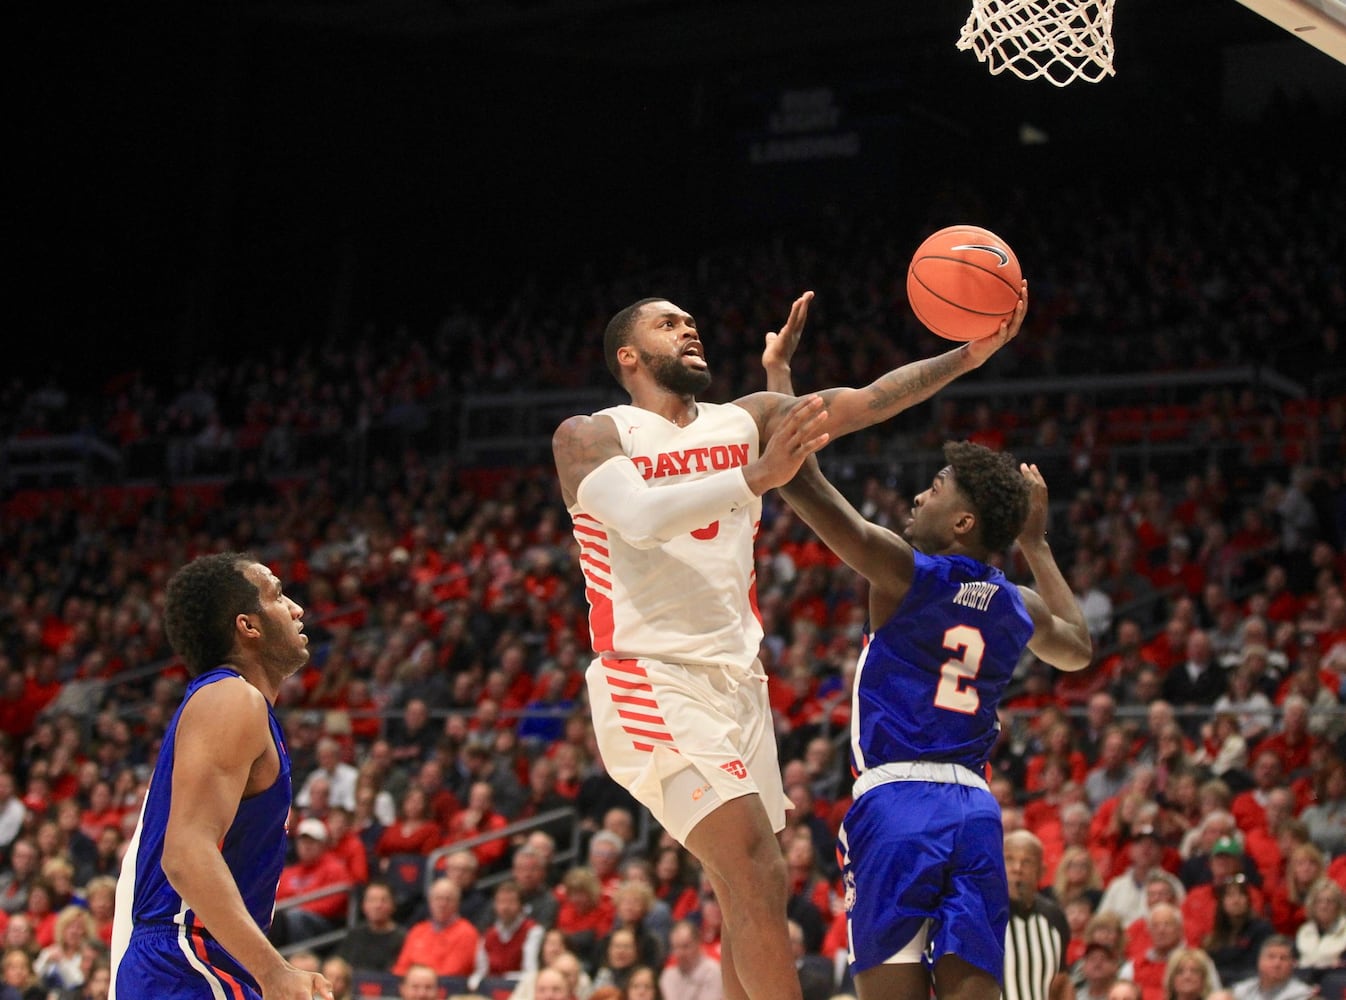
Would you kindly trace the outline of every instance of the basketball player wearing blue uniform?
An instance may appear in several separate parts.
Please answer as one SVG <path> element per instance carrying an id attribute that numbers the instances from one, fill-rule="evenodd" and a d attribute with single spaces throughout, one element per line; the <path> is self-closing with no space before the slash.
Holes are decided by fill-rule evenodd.
<path id="1" fill-rule="evenodd" d="M 851 962 L 860 999 L 928 996 L 932 982 L 939 998 L 994 1000 L 1000 996 L 1009 905 L 1000 811 L 982 775 L 997 732 L 997 708 L 1025 646 L 1043 661 L 1069 671 L 1087 667 L 1093 651 L 1084 618 L 1046 543 L 1047 489 L 1035 465 L 1017 467 L 1010 456 L 965 442 L 945 445 L 947 465 L 915 500 L 905 537 L 868 522 L 823 477 L 811 458 L 781 495 L 839 557 L 868 580 L 871 630 L 857 664 L 852 699 L 851 744 L 855 797 L 838 837 L 844 868 Z M 988 561 L 1016 539 L 1035 579 L 1037 591 L 1013 585 Z"/>
<path id="2" fill-rule="evenodd" d="M 183 701 L 165 733 L 135 834 L 126 854 L 118 884 L 113 934 L 111 1000 L 308 1000 L 333 997 L 326 978 L 291 967 L 266 939 L 286 850 L 286 828 L 291 800 L 289 759 L 273 706 L 282 681 L 303 667 L 309 657 L 300 606 L 283 594 L 280 582 L 268 568 L 245 555 L 226 553 L 200 557 L 177 572 L 168 584 L 165 609 L 166 634 L 191 676 Z"/>

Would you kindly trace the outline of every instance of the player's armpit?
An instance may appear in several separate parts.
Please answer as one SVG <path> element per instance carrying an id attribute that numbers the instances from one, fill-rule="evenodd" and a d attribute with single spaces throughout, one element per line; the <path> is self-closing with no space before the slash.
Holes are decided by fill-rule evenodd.
<path id="1" fill-rule="evenodd" d="M 581 482 L 592 472 L 608 460 L 623 453 L 616 425 L 610 417 L 581 415 L 569 418 L 559 426 L 553 437 L 553 453 L 564 501 L 568 507 L 575 502 Z"/>
<path id="2" fill-rule="evenodd" d="M 1034 632 L 1028 643 L 1029 650 L 1041 660 L 1058 669 L 1069 672 L 1083 670 L 1091 664 L 1093 652 L 1092 639 L 1082 623 L 1072 622 L 1054 614 L 1040 595 L 1027 587 L 1019 587 L 1020 592 L 1034 625 Z"/>

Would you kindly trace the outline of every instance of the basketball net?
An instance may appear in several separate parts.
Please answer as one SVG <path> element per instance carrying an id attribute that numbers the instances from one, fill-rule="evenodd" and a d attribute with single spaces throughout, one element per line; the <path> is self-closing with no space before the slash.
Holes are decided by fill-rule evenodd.
<path id="1" fill-rule="evenodd" d="M 963 27 L 957 46 L 961 50 L 972 50 L 994 76 L 1007 69 L 1026 81 L 1042 77 L 1061 88 L 1078 79 L 1095 82 L 1113 74 L 1112 16 L 1115 0 L 973 0 L 972 13 Z"/>

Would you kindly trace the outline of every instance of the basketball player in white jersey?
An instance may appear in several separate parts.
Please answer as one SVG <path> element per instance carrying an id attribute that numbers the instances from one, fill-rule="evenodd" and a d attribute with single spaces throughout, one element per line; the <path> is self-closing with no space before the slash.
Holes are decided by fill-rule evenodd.
<path id="1" fill-rule="evenodd" d="M 783 828 L 785 808 L 764 671 L 756 657 L 763 634 L 756 608 L 753 551 L 764 491 L 789 481 L 805 459 L 828 441 L 890 418 L 982 363 L 1018 333 L 1026 308 L 1026 284 L 1014 315 L 996 335 L 893 370 L 862 389 L 836 388 L 798 400 L 766 391 L 723 405 L 696 401 L 712 380 L 694 317 L 665 299 L 642 299 L 616 314 L 606 327 L 604 349 L 609 369 L 631 397 L 631 403 L 566 420 L 554 434 L 553 447 L 562 493 L 572 517 L 586 583 L 594 659 L 586 675 L 594 728 L 605 765 L 704 866 L 723 910 L 722 963 L 726 996 L 734 1000 L 798 1000 L 801 995 L 787 935 L 785 866 L 774 834 Z M 790 340 L 803 328 L 812 294 L 797 298 L 780 336 Z"/>

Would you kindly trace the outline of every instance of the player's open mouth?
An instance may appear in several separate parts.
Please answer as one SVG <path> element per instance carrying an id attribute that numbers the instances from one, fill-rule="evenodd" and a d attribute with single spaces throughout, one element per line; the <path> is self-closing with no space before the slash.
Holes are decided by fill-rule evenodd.
<path id="1" fill-rule="evenodd" d="M 682 358 L 690 358 L 697 362 L 699 367 L 706 367 L 707 364 L 703 355 L 701 346 L 698 344 L 691 344 L 682 353 Z"/>

